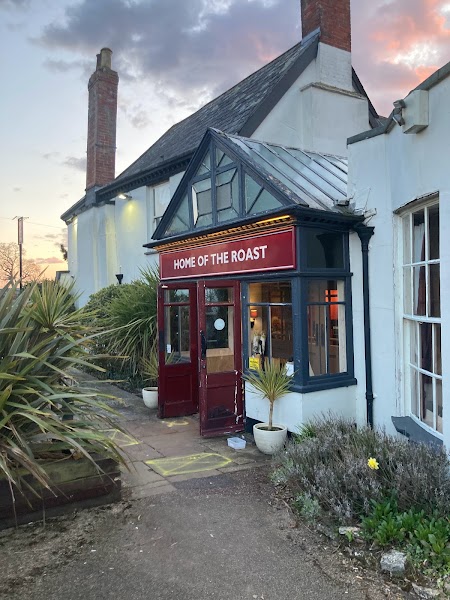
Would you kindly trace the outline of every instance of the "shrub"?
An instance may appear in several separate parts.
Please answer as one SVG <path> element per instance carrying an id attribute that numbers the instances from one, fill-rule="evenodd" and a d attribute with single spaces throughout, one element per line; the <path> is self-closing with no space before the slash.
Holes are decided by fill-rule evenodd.
<path id="1" fill-rule="evenodd" d="M 89 346 L 93 338 L 80 322 L 81 312 L 73 309 L 71 289 L 46 280 L 41 286 L 31 285 L 18 296 L 16 289 L 10 288 L 0 295 L 0 474 L 9 481 L 12 490 L 21 488 L 23 469 L 27 470 L 42 486 L 51 486 L 40 460 L 42 456 L 50 457 L 62 451 L 74 451 L 93 460 L 92 453 L 112 457 L 121 462 L 122 458 L 115 444 L 104 431 L 120 429 L 110 418 L 113 412 L 108 405 L 97 398 L 99 392 L 76 386 L 68 386 L 66 382 L 72 379 L 70 369 L 93 364 L 94 357 L 90 355 Z"/>
<path id="2" fill-rule="evenodd" d="M 157 291 L 159 280 L 158 271 L 149 269 L 142 272 L 142 278 L 129 284 L 109 286 L 92 295 L 83 310 L 83 319 L 85 324 L 89 324 L 92 331 L 103 332 L 100 336 L 96 338 L 92 351 L 97 355 L 105 355 L 100 363 L 107 373 L 108 377 L 115 379 L 126 379 L 134 387 L 141 387 L 144 380 L 143 367 L 143 361 L 150 359 L 155 340 L 156 332 Z"/>
<path id="3" fill-rule="evenodd" d="M 322 508 L 341 521 L 351 521 L 370 514 L 374 502 L 380 503 L 394 497 L 398 511 L 406 511 L 412 506 L 418 511 L 422 510 L 426 513 L 444 517 L 450 513 L 450 465 L 445 450 L 401 440 L 367 427 L 357 429 L 353 423 L 341 418 L 325 417 L 308 424 L 305 434 L 289 442 L 281 458 L 281 464 L 278 469 L 278 479 L 284 479 L 295 494 L 307 493 L 317 500 Z M 380 467 L 376 471 L 368 467 L 369 457 L 375 457 Z"/>

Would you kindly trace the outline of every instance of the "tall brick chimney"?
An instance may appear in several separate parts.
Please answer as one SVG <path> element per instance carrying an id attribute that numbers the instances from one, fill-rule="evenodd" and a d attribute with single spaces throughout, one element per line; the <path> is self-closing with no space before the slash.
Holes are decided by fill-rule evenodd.
<path id="1" fill-rule="evenodd" d="M 111 59 L 112 51 L 104 47 L 97 56 L 97 63 L 95 72 L 91 75 L 88 85 L 89 96 L 88 121 L 86 190 L 107 184 L 113 180 L 115 176 L 116 132 L 118 83 L 118 74 L 111 69 Z"/>
<path id="2" fill-rule="evenodd" d="M 351 25 L 350 0 L 301 0 L 302 38 L 306 37 L 311 32 L 319 28 L 321 32 L 320 41 L 325 44 L 350 52 L 351 52 Z"/>

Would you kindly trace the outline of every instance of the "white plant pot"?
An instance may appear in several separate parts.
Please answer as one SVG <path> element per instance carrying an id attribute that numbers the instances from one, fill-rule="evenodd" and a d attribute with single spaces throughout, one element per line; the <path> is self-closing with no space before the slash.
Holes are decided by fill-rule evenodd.
<path id="1" fill-rule="evenodd" d="M 142 389 L 142 395 L 145 406 L 148 408 L 154 409 L 158 407 L 158 387 L 146 387 Z"/>
<path id="2" fill-rule="evenodd" d="M 273 424 L 274 429 L 270 431 L 266 429 L 268 427 L 268 423 L 258 423 L 253 426 L 253 435 L 257 447 L 262 453 L 269 454 L 273 454 L 283 448 L 287 437 L 287 427 L 283 425 Z"/>

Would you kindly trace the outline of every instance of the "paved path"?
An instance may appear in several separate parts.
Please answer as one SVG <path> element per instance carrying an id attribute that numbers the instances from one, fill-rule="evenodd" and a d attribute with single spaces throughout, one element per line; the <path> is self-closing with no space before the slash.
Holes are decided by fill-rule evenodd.
<path id="1" fill-rule="evenodd" d="M 241 452 L 229 449 L 224 438 L 209 440 L 199 438 L 196 418 L 158 420 L 135 395 L 119 392 L 124 401 L 118 408 L 121 422 L 136 438 L 134 444 L 125 446 L 135 470 L 125 476 L 125 501 L 113 506 L 82 511 L 74 517 L 66 517 L 49 522 L 45 528 L 37 524 L 0 535 L 0 549 L 3 579 L 0 591 L 0 599 L 43 600 L 308 600 L 377 600 L 404 597 L 388 590 L 376 577 L 369 580 L 356 566 L 348 565 L 338 549 L 305 528 L 295 528 L 290 513 L 282 502 L 276 503 L 268 476 L 270 465 L 251 443 Z M 218 465 L 213 469 L 208 461 L 211 454 L 219 457 Z M 165 458 L 176 459 L 169 464 L 154 462 Z M 103 390 L 118 392 L 105 386 Z"/>

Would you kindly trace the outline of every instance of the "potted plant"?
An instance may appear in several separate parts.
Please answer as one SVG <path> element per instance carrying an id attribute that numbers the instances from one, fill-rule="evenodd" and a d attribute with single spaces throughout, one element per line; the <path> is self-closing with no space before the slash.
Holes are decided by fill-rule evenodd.
<path id="1" fill-rule="evenodd" d="M 142 372 L 144 377 L 144 381 L 148 382 L 150 385 L 142 388 L 142 394 L 144 403 L 147 408 L 157 408 L 158 404 L 158 382 L 159 360 L 157 343 L 155 338 L 155 341 L 152 345 L 149 356 L 142 360 Z"/>
<path id="2" fill-rule="evenodd" d="M 257 372 L 250 372 L 243 375 L 244 380 L 250 384 L 256 392 L 260 393 L 262 399 L 266 398 L 269 402 L 269 418 L 268 422 L 255 424 L 253 428 L 253 433 L 256 445 L 260 451 L 266 454 L 272 454 L 283 448 L 287 435 L 287 427 L 283 425 L 273 424 L 273 408 L 275 401 L 289 392 L 289 386 L 293 375 L 288 375 L 285 368 L 281 367 L 273 362 L 266 362 L 264 370 L 260 370 Z"/>

